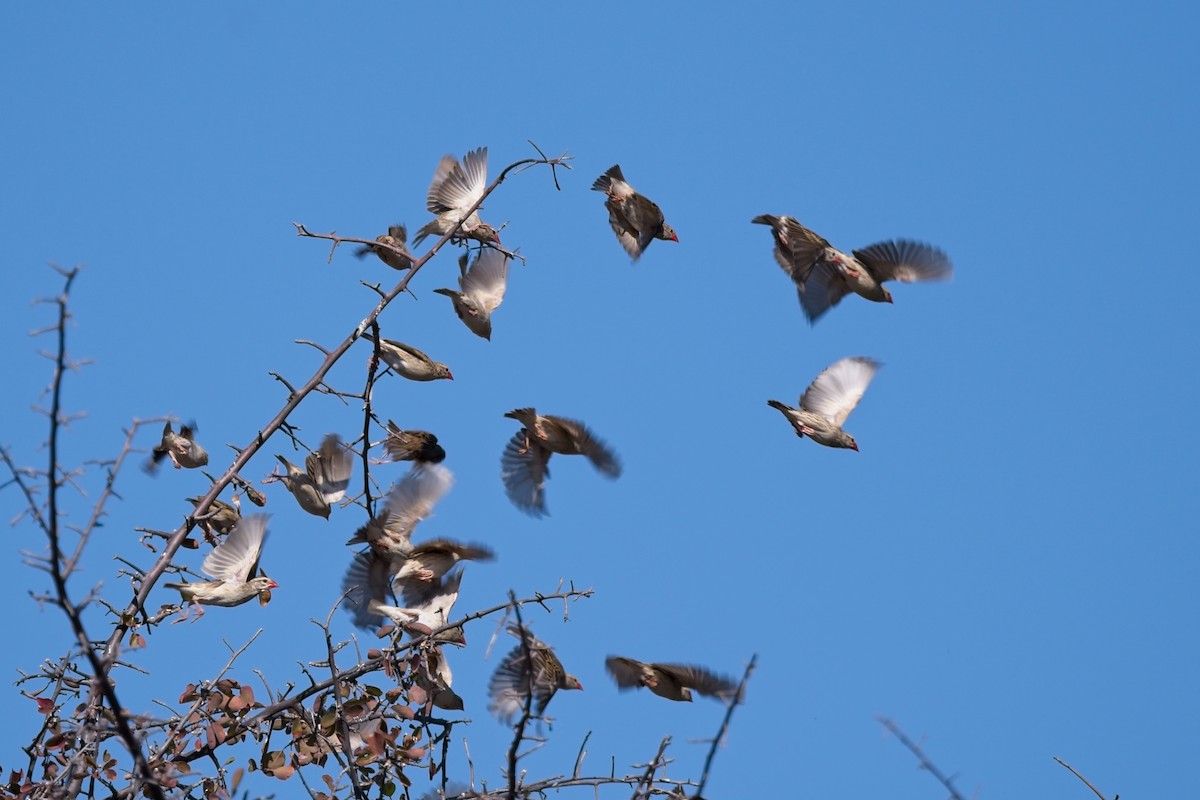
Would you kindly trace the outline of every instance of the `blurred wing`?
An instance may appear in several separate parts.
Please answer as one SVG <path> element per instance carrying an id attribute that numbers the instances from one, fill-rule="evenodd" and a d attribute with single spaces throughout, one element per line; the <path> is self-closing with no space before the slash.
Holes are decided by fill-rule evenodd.
<path id="1" fill-rule="evenodd" d="M 361 629 L 370 629 L 381 624 L 381 617 L 370 610 L 371 601 L 383 602 L 388 595 L 391 570 L 388 560 L 377 556 L 372 550 L 368 549 L 355 555 L 353 560 L 343 579 L 342 591 L 345 595 L 344 608 L 354 617 L 354 625 Z"/>
<path id="2" fill-rule="evenodd" d="M 561 427 L 577 445 L 581 453 L 589 459 L 595 468 L 607 476 L 613 478 L 620 477 L 622 470 L 620 461 L 608 446 L 591 432 L 584 424 L 578 421 L 546 414 L 546 418 Z"/>
<path id="3" fill-rule="evenodd" d="M 730 696 L 737 690 L 737 683 L 726 676 L 718 675 L 705 668 L 693 665 L 667 664 L 655 664 L 654 667 L 681 686 L 689 688 L 702 695 L 715 696 Z"/>
<path id="4" fill-rule="evenodd" d="M 511 723 L 512 719 L 521 712 L 529 695 L 529 688 L 532 681 L 529 664 L 525 648 L 518 644 L 501 662 L 492 676 L 489 686 L 489 711 L 506 723 Z"/>
<path id="5" fill-rule="evenodd" d="M 617 684 L 618 688 L 622 690 L 639 687 L 641 683 L 644 665 L 640 662 L 629 658 L 614 656 L 609 656 L 605 662 L 606 668 Z"/>
<path id="6" fill-rule="evenodd" d="M 437 628 L 448 622 L 451 609 L 458 597 L 463 571 L 460 569 L 442 579 L 427 581 L 409 579 L 397 582 L 402 584 L 402 598 L 404 605 L 408 608 L 426 613 L 441 621 Z"/>
<path id="7" fill-rule="evenodd" d="M 308 473 L 318 488 L 327 504 L 332 505 L 342 499 L 349 484 L 353 465 L 353 452 L 343 446 L 337 434 L 330 434 L 325 437 L 319 450 L 309 455 L 305 462 Z"/>
<path id="8" fill-rule="evenodd" d="M 941 250 L 923 243 L 907 240 L 894 240 L 874 244 L 853 253 L 854 257 L 866 264 L 878 281 L 897 280 L 903 282 L 949 279 L 952 275 L 954 267 L 948 256 Z"/>
<path id="9" fill-rule="evenodd" d="M 477 257 L 470 269 L 461 280 L 461 288 L 464 294 L 474 297 L 479 305 L 490 312 L 496 309 L 501 303 L 505 295 L 508 266 L 508 257 L 493 248 L 484 248 Z"/>
<path id="10" fill-rule="evenodd" d="M 436 555 L 441 554 L 462 560 L 492 561 L 495 557 L 494 551 L 490 548 L 482 545 L 472 544 L 463 544 L 449 540 L 441 539 L 436 539 L 421 544 L 413 548 L 413 555 L 430 554 Z"/>
<path id="11" fill-rule="evenodd" d="M 447 468 L 439 464 L 417 464 L 412 467 L 407 475 L 395 484 L 389 492 L 385 504 L 387 518 L 384 524 L 389 534 L 409 537 L 417 524 L 431 514 L 435 506 L 453 485 L 453 475 Z"/>
<path id="12" fill-rule="evenodd" d="M 266 528 L 269 515 L 257 514 L 241 518 L 225 540 L 205 558 L 201 568 L 205 573 L 218 580 L 240 583 L 247 582 L 258 563 L 266 533 Z"/>
<path id="13" fill-rule="evenodd" d="M 840 428 L 861 399 L 866 389 L 880 366 L 880 362 L 864 357 L 848 357 L 840 360 L 827 368 L 817 377 L 800 398 L 800 408 L 824 416 Z"/>
<path id="14" fill-rule="evenodd" d="M 610 225 L 620 244 L 635 261 L 640 257 L 643 248 L 639 243 L 635 230 L 618 206 L 611 201 L 606 201 L 606 206 L 609 210 L 609 219 Z"/>
<path id="15" fill-rule="evenodd" d="M 824 260 L 818 260 L 810 269 L 805 280 L 798 284 L 799 300 L 809 322 L 813 323 L 830 308 L 837 304 L 850 291 L 842 274 L 835 266 Z"/>
<path id="16" fill-rule="evenodd" d="M 548 475 L 547 466 L 550 453 L 531 441 L 525 452 L 521 452 L 526 446 L 526 433 L 523 427 L 509 441 L 502 455 L 501 464 L 501 476 L 509 499 L 517 508 L 535 517 L 540 517 L 547 513 L 544 501 L 544 484 Z"/>

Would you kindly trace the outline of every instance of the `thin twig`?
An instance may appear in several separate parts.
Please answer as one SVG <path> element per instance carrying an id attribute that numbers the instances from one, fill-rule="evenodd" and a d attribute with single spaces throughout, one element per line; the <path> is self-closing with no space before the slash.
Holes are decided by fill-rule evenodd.
<path id="1" fill-rule="evenodd" d="M 966 800 L 953 785 L 953 778 L 942 773 L 923 752 L 919 745 L 906 736 L 895 722 L 885 717 L 877 716 L 876 719 L 891 733 L 918 759 L 919 767 L 928 771 L 948 790 L 953 800 Z"/>
<path id="2" fill-rule="evenodd" d="M 1101 800 L 1107 800 L 1103 794 L 1086 778 L 1072 767 L 1064 761 L 1056 756 L 1052 756 L 1053 759 L 1071 772 L 1090 788 Z M 1114 795 L 1113 800 L 1118 800 L 1119 795 Z"/>

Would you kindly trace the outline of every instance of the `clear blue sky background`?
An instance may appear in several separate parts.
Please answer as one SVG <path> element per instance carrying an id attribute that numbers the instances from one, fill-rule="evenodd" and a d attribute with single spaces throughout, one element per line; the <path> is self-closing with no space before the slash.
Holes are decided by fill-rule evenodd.
<path id="1" fill-rule="evenodd" d="M 605 654 L 701 663 L 736 675 L 755 651 L 760 665 L 714 770 L 711 798 L 800 793 L 815 797 L 939 798 L 945 793 L 872 718 L 893 716 L 966 791 L 987 798 L 1090 795 L 1052 756 L 1066 758 L 1109 796 L 1172 797 L 1192 788 L 1197 734 L 1197 400 L 1196 272 L 1197 14 L 1187 3 L 1012 3 L 989 9 L 960 3 L 663 4 L 583 9 L 572 4 L 450 5 L 9 5 L 0 10 L 0 81 L 5 101 L 1 226 L 6 247 L 0 337 L 7 378 L 1 439 L 24 462 L 38 463 L 45 422 L 29 410 L 50 372 L 25 333 L 50 321 L 50 308 L 29 305 L 61 285 L 45 263 L 87 264 L 73 297 L 72 355 L 96 362 L 67 383 L 67 407 L 87 413 L 65 440 L 69 463 L 113 455 L 130 420 L 170 413 L 197 420 L 218 472 L 285 399 L 269 369 L 302 383 L 319 362 L 296 338 L 336 345 L 376 302 L 359 280 L 395 282 L 398 273 L 295 235 L 291 223 L 371 238 L 392 223 L 423 224 L 425 192 L 438 157 L 488 145 L 492 171 L 532 153 L 525 140 L 577 157 L 556 193 L 547 171 L 517 175 L 488 202 L 485 215 L 521 253 L 490 343 L 472 336 L 431 289 L 452 283 L 455 253 L 438 258 L 382 319 L 384 335 L 416 344 L 453 368 L 455 382 L 383 382 L 375 396 L 382 414 L 441 436 L 458 483 L 420 533 L 491 542 L 500 561 L 468 568 L 461 611 L 570 582 L 597 590 L 570 615 L 535 613 L 534 626 L 587 688 L 555 698 L 552 743 L 529 760 L 532 775 L 568 772 L 585 733 L 594 773 L 646 761 L 664 733 L 674 733 L 672 776 L 695 775 L 722 709 L 617 693 L 602 668 Z M 214 609 L 197 625 L 163 627 L 134 659 L 153 674 L 119 673 L 121 695 L 138 711 L 213 672 L 260 625 L 267 629 L 233 674 L 261 665 L 279 686 L 323 650 L 316 626 L 334 601 L 362 512 L 345 508 L 326 521 L 304 514 L 280 486 L 267 486 L 273 520 L 264 564 L 282 585 L 269 608 Z M 850 298 L 810 328 L 754 214 L 790 213 L 845 249 L 899 236 L 934 242 L 954 258 L 953 283 L 897 286 L 892 307 Z M 579 459 L 555 459 L 547 520 L 528 519 L 507 503 L 498 476 L 500 452 L 516 426 L 502 412 L 528 404 L 585 421 L 623 457 L 625 476 L 609 483 Z M 150 563 L 134 527 L 173 528 L 207 482 L 198 472 L 128 473 L 73 593 L 99 582 L 115 604 L 130 596 L 110 554 Z M 863 451 L 832 451 L 798 439 L 766 399 L 792 401 L 823 367 L 846 355 L 871 355 L 886 363 L 848 424 Z M 15 527 L 0 563 L 10 678 L 68 647 L 65 619 L 28 599 L 48 581 L 22 565 L 17 551 L 44 546 L 33 528 Z M 509 732 L 486 714 L 485 685 L 509 637 L 485 660 L 492 624 L 480 623 L 453 662 L 477 774 L 496 780 Z M 593 178 L 617 161 L 635 186 L 661 205 L 681 242 L 655 242 L 634 267 L 614 240 Z M 12 769 L 39 722 L 32 701 L 1 691 L 0 765 Z M 317 396 L 293 417 L 307 439 L 362 429 L 359 409 Z M 368 347 L 360 343 L 331 374 L 335 386 L 361 389 Z M 260 480 L 290 445 L 277 439 L 245 473 Z M 21 506 L 11 487 L 0 494 L 5 520 Z M 258 791 L 299 792 L 264 781 Z"/>

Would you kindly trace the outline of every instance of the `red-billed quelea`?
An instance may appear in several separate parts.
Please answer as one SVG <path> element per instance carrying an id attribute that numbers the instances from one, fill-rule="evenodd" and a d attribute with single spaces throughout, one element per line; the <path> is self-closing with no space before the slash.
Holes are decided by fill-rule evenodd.
<path id="1" fill-rule="evenodd" d="M 406 226 L 401 225 L 396 225 L 388 227 L 388 233 L 376 237 L 376 245 L 368 245 L 360 247 L 354 252 L 360 259 L 373 253 L 388 266 L 396 270 L 403 271 L 410 269 L 413 264 L 413 259 L 406 246 L 407 236 Z"/>
<path id="2" fill-rule="evenodd" d="M 522 641 L 500 662 L 489 684 L 490 711 L 507 725 L 522 712 L 532 693 L 531 714 L 537 717 L 543 716 L 546 707 L 558 689 L 582 690 L 582 685 L 576 677 L 567 673 L 562 664 L 549 645 L 535 637 L 528 628 L 517 624 L 509 624 L 507 631 Z"/>
<path id="3" fill-rule="evenodd" d="M 798 410 L 776 400 L 769 400 L 768 405 L 781 411 L 801 438 L 806 435 L 818 443 L 829 447 L 859 450 L 856 440 L 841 428 L 845 420 L 858 404 L 880 365 L 877 361 L 864 357 L 849 357 L 840 360 L 824 370 L 805 391 L 800 398 Z"/>
<path id="4" fill-rule="evenodd" d="M 441 464 L 424 464 L 415 466 L 390 488 L 382 510 L 355 533 L 347 543 L 351 545 L 365 543 L 382 556 L 400 562 L 409 558 L 413 551 L 411 536 L 417 525 L 432 513 L 435 506 L 453 485 L 453 474 Z"/>
<path id="5" fill-rule="evenodd" d="M 309 454 L 305 461 L 306 471 L 302 471 L 280 454 L 276 456 L 286 469 L 284 475 L 277 476 L 294 496 L 301 508 L 311 514 L 328 518 L 332 505 L 342 499 L 349 484 L 353 463 L 353 453 L 342 444 L 337 434 L 328 434 L 319 449 Z"/>
<path id="6" fill-rule="evenodd" d="M 346 596 L 345 608 L 353 615 L 355 626 L 365 629 L 376 628 L 385 617 L 413 635 L 429 634 L 442 628 L 449 622 L 451 609 L 457 598 L 461 581 L 462 570 L 423 581 L 410 577 L 396 579 L 397 587 L 401 590 L 404 606 L 396 606 L 386 602 L 393 591 L 392 585 L 394 562 L 369 548 L 357 554 L 343 580 L 343 592 Z M 460 645 L 465 644 L 465 636 L 460 627 L 437 633 L 436 640 Z"/>
<path id="7" fill-rule="evenodd" d="M 230 533 L 240 519 L 240 512 L 237 507 L 224 502 L 218 498 L 214 498 L 210 504 L 205 514 L 197 518 L 197 522 L 209 537 L 216 533 L 223 535 Z M 187 498 L 194 506 L 198 506 L 202 497 Z"/>
<path id="8" fill-rule="evenodd" d="M 208 453 L 194 440 L 196 426 L 194 422 L 188 425 L 182 425 L 178 433 L 174 432 L 170 420 L 164 426 L 160 444 L 153 448 L 151 458 L 145 465 L 146 472 L 153 473 L 164 458 L 169 458 L 175 468 L 198 468 L 208 464 Z"/>
<path id="9" fill-rule="evenodd" d="M 416 381 L 429 381 L 441 379 L 454 380 L 450 370 L 445 364 L 434 361 L 422 351 L 412 346 L 393 340 L 381 338 L 378 343 L 379 356 L 394 372 L 402 377 Z M 364 333 L 360 337 L 374 344 L 375 338 L 370 333 Z"/>
<path id="10" fill-rule="evenodd" d="M 203 615 L 203 604 L 228 607 L 240 605 L 257 596 L 263 606 L 270 600 L 270 590 L 279 586 L 275 581 L 263 575 L 255 577 L 265 537 L 269 515 L 257 514 L 243 517 L 226 539 L 207 556 L 202 564 L 202 570 L 215 580 L 202 582 L 164 583 L 164 587 L 178 590 L 183 601 L 197 607 L 197 618 Z"/>
<path id="11" fill-rule="evenodd" d="M 465 255 L 460 258 L 459 265 L 460 269 L 459 290 L 441 288 L 433 290 L 450 298 L 457 315 L 473 333 L 490 341 L 492 331 L 491 314 L 502 302 L 505 294 L 508 268 L 508 257 L 499 251 L 491 248 L 484 248 L 477 255 L 469 270 L 466 266 L 467 259 Z"/>
<path id="12" fill-rule="evenodd" d="M 736 695 L 737 683 L 727 677 L 716 674 L 702 667 L 692 665 L 647 663 L 620 656 L 609 656 L 605 662 L 608 671 L 621 690 L 642 687 L 648 688 L 655 694 L 670 700 L 692 702 L 692 692 L 721 699 Z"/>
<path id="13" fill-rule="evenodd" d="M 549 475 L 548 464 L 551 454 L 584 455 L 601 474 L 615 479 L 621 475 L 621 465 L 614 453 L 581 422 L 557 416 L 538 414 L 534 408 L 518 408 L 503 415 L 521 422 L 524 427 L 511 438 L 502 454 L 501 475 L 509 499 L 521 510 L 533 516 L 541 516 L 547 513 L 544 496 L 544 484 Z"/>
<path id="14" fill-rule="evenodd" d="M 419 430 L 403 430 L 390 419 L 387 424 L 387 437 L 383 446 L 394 461 L 412 461 L 416 463 L 440 463 L 445 459 L 446 453 L 439 443 L 437 436 L 427 431 Z"/>
<path id="15" fill-rule="evenodd" d="M 466 154 L 461 163 L 451 155 L 446 155 L 441 158 L 430 185 L 427 197 L 427 208 L 436 218 L 421 228 L 413 243 L 417 246 L 429 235 L 441 236 L 454 231 L 461 221 L 454 239 L 470 238 L 483 242 L 500 242 L 497 230 L 481 220 L 476 211 L 468 212 L 483 196 L 487 183 L 487 147 L 482 147 Z"/>
<path id="16" fill-rule="evenodd" d="M 637 261 L 653 239 L 668 240 L 678 242 L 677 234 L 671 226 L 666 223 L 660 207 L 653 201 L 637 192 L 625 179 L 619 165 L 614 165 L 595 181 L 591 189 L 606 193 L 605 206 L 608 210 L 610 224 L 620 243 L 633 260 Z"/>
<path id="17" fill-rule="evenodd" d="M 771 226 L 776 243 L 775 258 L 797 285 L 800 302 L 807 318 L 812 323 L 851 291 L 873 302 L 893 302 L 892 294 L 882 283 L 892 280 L 907 282 L 949 279 L 953 272 L 953 264 L 944 252 L 927 244 L 903 239 L 876 243 L 847 254 L 831 246 L 827 240 L 787 216 L 759 215 L 752 222 Z"/>

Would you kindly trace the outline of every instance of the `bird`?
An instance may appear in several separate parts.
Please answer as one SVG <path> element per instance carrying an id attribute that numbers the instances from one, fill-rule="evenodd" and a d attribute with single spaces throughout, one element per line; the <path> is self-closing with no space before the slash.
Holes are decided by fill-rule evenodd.
<path id="1" fill-rule="evenodd" d="M 275 455 L 285 468 L 286 472 L 275 479 L 282 481 L 295 498 L 302 509 L 309 513 L 328 519 L 332 505 L 342 499 L 349 484 L 353 463 L 353 453 L 342 444 L 337 434 L 328 434 L 317 451 L 310 453 L 305 460 L 306 471 L 302 472 L 297 466 L 291 463 L 283 455 Z"/>
<path id="2" fill-rule="evenodd" d="M 197 518 L 197 522 L 206 533 L 211 537 L 214 532 L 224 535 L 230 533 L 241 517 L 239 509 L 235 506 L 224 502 L 218 498 L 214 498 L 202 518 Z M 198 506 L 202 498 L 187 498 L 194 506 Z"/>
<path id="3" fill-rule="evenodd" d="M 583 454 L 602 474 L 615 479 L 621 475 L 621 465 L 615 454 L 581 422 L 557 416 L 538 414 L 534 408 L 519 408 L 508 412 L 503 416 L 520 421 L 524 427 L 510 439 L 501 457 L 501 475 L 508 497 L 519 509 L 533 516 L 545 516 L 544 483 L 549 476 L 548 462 L 552 452 L 567 455 Z"/>
<path id="4" fill-rule="evenodd" d="M 738 685 L 726 676 L 718 675 L 705 668 L 692 665 L 647 663 L 620 656 L 608 656 L 605 662 L 606 668 L 621 690 L 645 686 L 655 694 L 670 700 L 691 702 L 693 693 L 720 698 L 734 696 Z"/>
<path id="5" fill-rule="evenodd" d="M 388 227 L 388 233 L 376 236 L 377 245 L 365 245 L 358 248 L 355 253 L 360 259 L 373 253 L 388 266 L 396 270 L 404 271 L 412 268 L 413 259 L 406 246 L 407 234 L 405 225 L 394 225 Z"/>
<path id="6" fill-rule="evenodd" d="M 874 302 L 893 303 L 892 294 L 882 283 L 892 280 L 907 282 L 949 279 L 953 272 L 952 262 L 942 250 L 924 243 L 903 239 L 879 242 L 847 254 L 835 248 L 826 240 L 790 217 L 764 214 L 753 218 L 752 222 L 770 226 L 776 243 L 775 258 L 796 284 L 802 309 L 811 325 L 850 291 Z"/>
<path id="7" fill-rule="evenodd" d="M 508 268 L 508 256 L 498 250 L 488 248 L 481 250 L 468 270 L 466 266 L 467 256 L 463 255 L 459 262 L 460 273 L 459 282 L 460 290 L 440 288 L 433 290 L 450 298 L 457 315 L 473 333 L 490 341 L 492 330 L 491 313 L 502 304 L 505 292 Z"/>
<path id="8" fill-rule="evenodd" d="M 394 573 L 396 561 L 369 548 L 356 554 L 343 580 L 346 610 L 353 615 L 355 626 L 364 629 L 377 627 L 384 616 L 411 634 L 430 634 L 448 625 L 451 608 L 457 598 L 461 581 L 462 569 L 426 580 L 396 577 Z M 435 637 L 438 641 L 464 645 L 466 640 L 461 626 L 437 633 Z M 394 577 L 401 591 L 403 607 L 386 603 L 391 590 Z"/>
<path id="9" fill-rule="evenodd" d="M 442 646 L 435 644 L 419 647 L 417 653 L 410 658 L 410 669 L 413 676 L 415 685 L 424 691 L 428 700 L 434 706 L 442 709 L 460 711 L 464 709 L 463 699 L 452 690 L 453 675 Z"/>
<path id="10" fill-rule="evenodd" d="M 366 544 L 382 556 L 399 561 L 408 558 L 412 552 L 411 535 L 417 524 L 431 514 L 435 506 L 453 485 L 453 474 L 441 464 L 421 464 L 414 467 L 390 488 L 381 512 L 366 523 L 348 540 L 347 545 Z"/>
<path id="11" fill-rule="evenodd" d="M 194 437 L 197 427 L 194 422 L 181 426 L 178 433 L 174 432 L 170 420 L 164 426 L 160 444 L 152 449 L 151 459 L 145 463 L 145 470 L 153 474 L 164 458 L 169 458 L 176 468 L 198 468 L 208 464 L 208 453 L 196 442 Z"/>
<path id="12" fill-rule="evenodd" d="M 781 411 L 793 426 L 798 437 L 808 436 L 818 443 L 829 447 L 859 450 L 856 440 L 841 427 L 857 405 L 881 364 L 876 360 L 865 357 L 849 357 L 840 360 L 823 370 L 801 396 L 798 410 L 776 400 L 769 400 L 768 405 Z"/>
<path id="13" fill-rule="evenodd" d="M 487 147 L 482 147 L 466 154 L 461 163 L 452 155 L 442 156 L 436 169 L 427 194 L 427 210 L 438 216 L 420 229 L 413 243 L 418 247 L 428 235 L 440 236 L 454 232 L 453 239 L 471 238 L 483 242 L 500 243 L 498 231 L 478 217 L 477 209 L 468 215 L 468 210 L 482 198 L 487 185 Z"/>
<path id="14" fill-rule="evenodd" d="M 606 193 L 605 205 L 609 212 L 609 222 L 620 243 L 633 260 L 637 261 L 654 238 L 678 242 L 677 234 L 671 226 L 665 222 L 663 213 L 657 204 L 634 190 L 626 181 L 618 164 L 608 170 L 593 183 L 592 189 Z"/>
<path id="15" fill-rule="evenodd" d="M 412 461 L 416 463 L 440 463 L 445 459 L 446 453 L 439 443 L 437 436 L 427 431 L 419 430 L 402 430 L 393 421 L 389 420 L 387 424 L 387 437 L 383 445 L 394 461 Z"/>
<path id="16" fill-rule="evenodd" d="M 203 604 L 228 607 L 240 605 L 257 596 L 263 606 L 270 600 L 270 590 L 278 587 L 277 583 L 265 575 L 255 576 L 266 534 L 268 514 L 256 514 L 243 517 L 224 541 L 208 554 L 202 564 L 202 571 L 215 580 L 198 582 L 164 583 L 164 587 L 179 590 L 182 600 L 198 608 L 197 618 L 203 615 Z"/>
<path id="17" fill-rule="evenodd" d="M 531 714 L 540 718 L 551 699 L 559 689 L 582 690 L 583 686 L 577 677 L 568 673 L 549 645 L 535 637 L 527 626 L 511 623 L 507 628 L 508 632 L 519 639 L 520 643 L 501 661 L 491 679 L 489 687 L 490 711 L 506 724 L 523 711 L 532 694 Z"/>
<path id="18" fill-rule="evenodd" d="M 377 345 L 380 358 L 400 376 L 415 381 L 430 381 L 440 379 L 454 380 L 450 370 L 445 364 L 434 361 L 422 351 L 409 345 L 390 339 L 380 338 Z M 370 333 L 362 333 L 362 338 L 370 342 L 375 342 L 375 338 Z"/>

